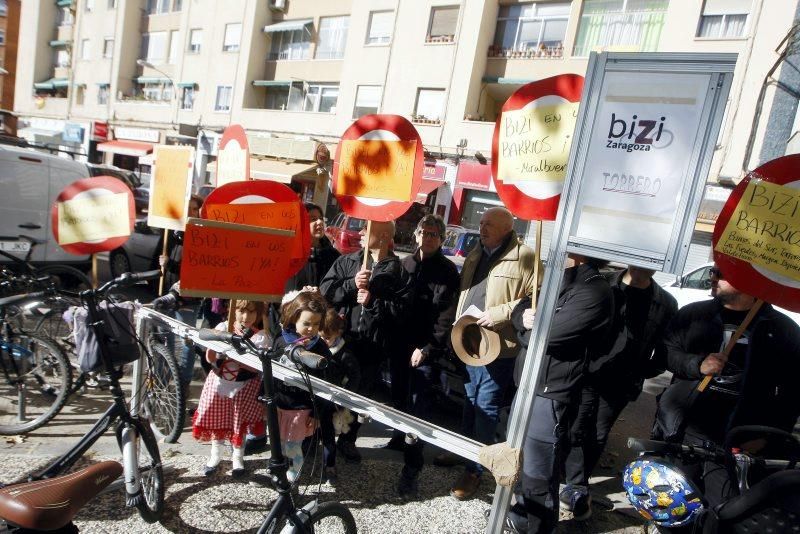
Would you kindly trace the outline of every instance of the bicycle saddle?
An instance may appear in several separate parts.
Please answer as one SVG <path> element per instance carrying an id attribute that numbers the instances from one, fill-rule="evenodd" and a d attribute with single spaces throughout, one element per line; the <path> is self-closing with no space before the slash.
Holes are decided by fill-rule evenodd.
<path id="1" fill-rule="evenodd" d="M 122 465 L 116 461 L 104 461 L 66 475 L 44 480 L 12 485 L 0 489 L 0 517 L 12 524 L 26 529 L 39 530 L 52 530 L 68 524 L 82 507 L 108 485 L 122 474 Z"/>

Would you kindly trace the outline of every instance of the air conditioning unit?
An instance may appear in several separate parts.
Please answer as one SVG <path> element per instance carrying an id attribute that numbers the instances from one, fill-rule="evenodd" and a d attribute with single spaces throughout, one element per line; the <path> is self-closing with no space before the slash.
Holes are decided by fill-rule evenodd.
<path id="1" fill-rule="evenodd" d="M 286 0 L 269 0 L 269 1 L 268 5 L 271 10 L 276 11 L 284 12 L 286 7 Z"/>

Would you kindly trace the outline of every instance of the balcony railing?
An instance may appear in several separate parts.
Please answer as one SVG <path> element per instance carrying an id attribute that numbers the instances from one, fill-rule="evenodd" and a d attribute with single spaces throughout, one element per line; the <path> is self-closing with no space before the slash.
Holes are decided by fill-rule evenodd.
<path id="1" fill-rule="evenodd" d="M 493 58 L 524 59 L 559 59 L 563 58 L 564 52 L 563 46 L 561 44 L 554 46 L 546 46 L 542 45 L 538 47 L 528 48 L 505 48 L 494 45 L 491 45 L 488 50 L 488 57 Z"/>
<path id="2" fill-rule="evenodd" d="M 427 125 L 441 125 L 441 119 L 437 118 L 428 118 L 424 116 L 421 116 L 413 114 L 412 113 L 411 118 L 412 123 Z"/>
<path id="3" fill-rule="evenodd" d="M 451 43 L 455 41 L 455 35 L 451 35 L 431 36 L 430 35 L 426 37 L 426 43 Z"/>

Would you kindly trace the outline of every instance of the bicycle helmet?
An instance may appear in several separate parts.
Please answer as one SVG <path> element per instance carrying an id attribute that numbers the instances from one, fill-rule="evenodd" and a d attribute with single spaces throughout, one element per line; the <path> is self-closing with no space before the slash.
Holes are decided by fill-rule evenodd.
<path id="1" fill-rule="evenodd" d="M 623 486 L 632 505 L 645 519 L 663 527 L 679 527 L 693 522 L 705 509 L 699 492 L 683 473 L 674 466 L 660 458 L 648 457 L 641 457 L 628 464 L 623 472 Z"/>

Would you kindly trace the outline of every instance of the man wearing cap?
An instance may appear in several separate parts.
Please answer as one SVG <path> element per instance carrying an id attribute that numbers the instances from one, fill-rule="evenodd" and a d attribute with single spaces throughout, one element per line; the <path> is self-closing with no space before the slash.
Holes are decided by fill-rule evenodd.
<path id="1" fill-rule="evenodd" d="M 567 260 L 549 335 L 547 349 L 533 401 L 532 412 L 523 447 L 523 470 L 521 484 L 522 492 L 507 517 L 514 532 L 550 533 L 555 531 L 558 518 L 558 488 L 568 440 L 568 424 L 573 420 L 580 401 L 586 366 L 593 352 L 603 353 L 613 339 L 610 335 L 614 312 L 614 300 L 611 288 L 598 269 L 608 262 L 570 253 Z M 535 317 L 530 298 L 524 298 L 512 311 L 513 325 L 519 330 L 521 343 L 519 365 L 523 365 Z"/>
<path id="2" fill-rule="evenodd" d="M 478 309 L 476 324 L 494 334 L 498 349 L 494 354 L 471 354 L 454 344 L 460 358 L 465 361 L 468 378 L 465 383 L 466 397 L 464 407 L 462 433 L 485 444 L 495 443 L 495 432 L 503 399 L 512 383 L 515 358 L 518 352 L 516 332 L 511 322 L 511 311 L 520 300 L 531 293 L 534 281 L 535 253 L 528 247 L 520 243 L 513 229 L 513 216 L 506 208 L 495 207 L 487 210 L 480 219 L 480 246 L 474 248 L 465 259 L 456 314 L 458 318 L 472 306 Z M 467 462 L 463 473 L 451 488 L 451 495 L 460 500 L 471 498 L 478 490 L 483 467 L 475 462 Z"/>
<path id="3" fill-rule="evenodd" d="M 742 425 L 759 425 L 773 427 L 790 433 L 800 414 L 800 388 L 797 384 L 797 377 L 800 373 L 800 326 L 765 302 L 759 309 L 727 357 L 723 353 L 727 343 L 756 303 L 756 298 L 737 290 L 715 266 L 710 269 L 712 299 L 690 304 L 680 309 L 668 328 L 665 338 L 668 368 L 673 374 L 673 381 L 660 397 L 654 430 L 654 438 L 694 445 L 712 442 L 721 446 L 730 429 Z M 701 467 L 704 472 L 691 473 L 697 480 L 704 497 L 713 506 L 723 501 L 731 490 L 724 466 L 708 462 Z M 706 375 L 714 377 L 703 392 L 697 392 L 697 385 Z"/>

